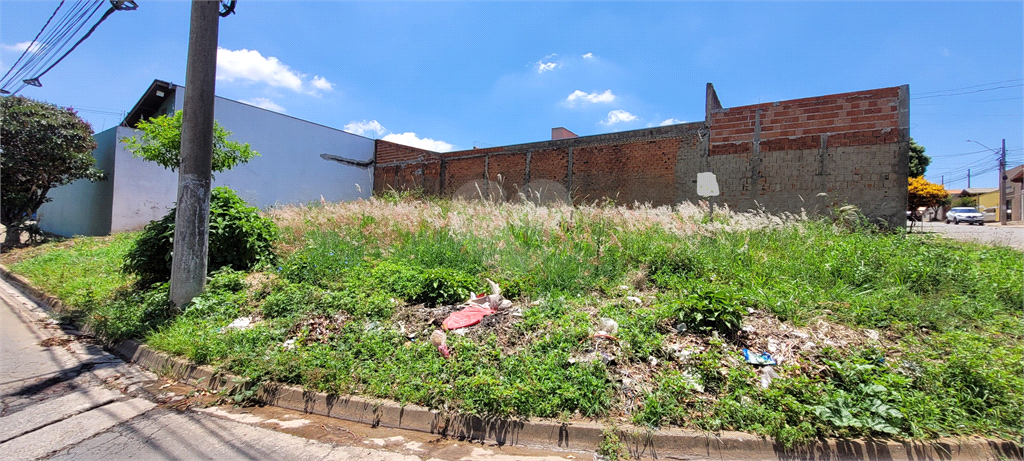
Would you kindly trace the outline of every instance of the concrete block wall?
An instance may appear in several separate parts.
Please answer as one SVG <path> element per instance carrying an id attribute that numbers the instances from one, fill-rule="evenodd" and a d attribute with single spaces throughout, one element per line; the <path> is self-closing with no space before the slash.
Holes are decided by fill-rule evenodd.
<path id="1" fill-rule="evenodd" d="M 838 205 L 854 204 L 870 217 L 897 227 L 905 223 L 909 142 L 909 88 L 904 86 L 722 109 L 712 86 L 708 86 L 707 120 L 701 122 L 631 131 L 440 154 L 377 140 L 374 190 L 423 188 L 426 193 L 468 197 L 482 193 L 502 199 L 513 199 L 537 183 L 560 184 L 576 204 L 610 199 L 622 204 L 638 202 L 659 205 L 701 200 L 696 191 L 696 173 L 714 172 L 722 195 L 712 200 L 738 210 L 763 209 L 767 211 L 821 214 Z"/>
<path id="2" fill-rule="evenodd" d="M 710 133 L 709 162 L 723 188 L 722 201 L 737 209 L 763 208 L 771 212 L 798 212 L 802 210 L 818 214 L 836 206 L 847 204 L 857 205 L 868 216 L 898 226 L 905 222 L 909 143 L 909 88 L 902 86 L 738 107 L 711 110 L 708 119 Z"/>

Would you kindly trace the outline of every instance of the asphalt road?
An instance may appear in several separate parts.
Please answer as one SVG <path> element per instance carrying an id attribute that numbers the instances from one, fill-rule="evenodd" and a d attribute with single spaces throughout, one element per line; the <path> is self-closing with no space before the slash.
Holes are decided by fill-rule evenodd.
<path id="1" fill-rule="evenodd" d="M 963 224 L 955 225 L 942 222 L 927 222 L 923 223 L 914 223 L 913 232 L 935 233 L 951 239 L 994 245 L 1008 246 L 1020 250 L 1024 250 L 1024 225 L 1009 225 L 1003 226 L 998 223 L 987 223 L 981 226 L 977 225 Z"/>
<path id="2" fill-rule="evenodd" d="M 595 458 L 591 453 L 552 452 L 512 447 L 495 447 L 440 439 L 431 435 L 371 427 L 274 408 L 234 408 L 230 406 L 179 405 L 188 389 L 167 381 L 135 365 L 125 363 L 73 331 L 61 330 L 40 307 L 23 297 L 7 283 L 0 280 L 0 459 L 7 461 L 28 460 L 246 460 L 258 459 L 407 461 L 434 460 L 517 460 L 548 461 Z"/>

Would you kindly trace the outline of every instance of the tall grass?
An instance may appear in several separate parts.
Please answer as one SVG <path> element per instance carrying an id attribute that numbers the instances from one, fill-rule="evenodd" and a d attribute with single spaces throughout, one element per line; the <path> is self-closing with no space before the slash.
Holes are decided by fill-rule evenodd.
<path id="1" fill-rule="evenodd" d="M 222 272 L 188 312 L 174 319 L 158 316 L 160 296 L 118 298 L 98 308 L 95 317 L 112 336 L 141 335 L 154 347 L 226 368 L 254 380 L 275 380 L 335 393 L 357 393 L 440 408 L 498 415 L 622 417 L 649 426 L 676 425 L 712 430 L 744 430 L 776 437 L 786 443 L 821 436 L 898 435 L 912 437 L 976 433 L 1019 436 L 1024 378 L 1020 307 L 1024 302 L 1024 263 L 1019 252 L 902 233 L 886 233 L 804 216 L 716 211 L 688 204 L 671 207 L 551 206 L 434 200 L 373 200 L 269 210 L 282 231 L 280 266 L 260 275 Z M 757 370 L 742 362 L 739 324 L 750 311 L 770 316 L 790 328 L 825 321 L 852 331 L 870 327 L 885 339 L 871 344 L 821 345 L 790 358 L 771 387 L 762 388 Z M 445 361 L 424 338 L 403 330 L 409 320 L 487 289 L 486 278 L 497 281 L 522 313 L 506 325 L 448 337 L 455 359 Z M 596 343 L 592 335 L 603 316 L 620 325 L 613 343 Z M 689 358 L 679 358 L 667 346 L 680 341 L 703 345 Z M 254 328 L 243 331 L 224 330 L 239 315 L 260 320 Z M 47 268 L 66 256 L 34 263 Z"/>

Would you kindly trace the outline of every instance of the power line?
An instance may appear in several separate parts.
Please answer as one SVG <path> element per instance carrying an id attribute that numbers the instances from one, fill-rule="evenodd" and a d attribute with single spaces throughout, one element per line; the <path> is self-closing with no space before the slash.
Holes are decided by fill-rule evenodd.
<path id="1" fill-rule="evenodd" d="M 1008 80 L 988 83 L 970 86 L 964 87 L 945 90 L 939 90 L 917 93 L 919 95 L 950 92 L 951 91 L 958 91 L 962 90 L 987 86 L 999 84 L 1015 82 L 1024 81 L 1024 79 L 1011 79 L 1013 80 Z"/>
<path id="2" fill-rule="evenodd" d="M 957 157 L 971 155 L 981 153 L 989 153 L 993 151 L 987 150 L 981 150 L 979 151 L 970 152 L 954 154 L 934 155 L 929 155 L 929 158 L 935 159 L 938 158 L 942 158 Z M 1024 148 L 1017 148 L 1013 149 L 1007 149 L 1008 152 L 1013 151 L 1024 150 Z"/>
<path id="3" fill-rule="evenodd" d="M 44 62 L 52 55 L 60 51 L 59 42 L 79 23 L 83 25 L 86 18 L 82 16 L 87 10 L 88 3 L 80 0 L 69 9 L 65 11 L 54 27 L 47 31 L 43 38 L 35 40 L 28 45 L 32 54 L 3 85 L 6 90 L 12 83 L 16 85 L 21 84 L 14 93 L 25 87 L 23 81 L 32 70 L 38 67 L 39 63 Z M 102 0 L 96 0 L 96 6 L 100 4 Z"/>
<path id="4" fill-rule="evenodd" d="M 79 0 L 58 22 L 56 26 L 48 31 L 41 41 L 39 38 L 49 26 L 53 16 L 47 22 L 27 48 L 26 52 L 33 50 L 32 55 L 12 75 L 11 72 L 18 63 L 10 69 L 0 81 L 0 88 L 5 93 L 16 94 L 28 85 L 41 86 L 39 79 L 61 62 L 83 42 L 115 11 L 132 10 L 138 8 L 134 0 L 109 0 L 111 7 L 85 33 L 66 50 L 62 52 L 87 23 L 102 8 L 103 0 L 93 0 L 85 1 Z M 12 83 L 19 86 L 12 91 L 7 89 Z M 54 14 L 61 9 L 60 5 Z"/>
<path id="5" fill-rule="evenodd" d="M 966 164 L 960 165 L 952 168 L 942 169 L 937 169 L 932 171 L 942 172 L 946 174 L 952 174 L 970 169 L 979 167 L 980 165 L 984 165 L 994 161 L 996 156 L 989 156 L 973 162 Z"/>
<path id="6" fill-rule="evenodd" d="M 116 9 L 113 6 L 104 13 L 104 14 L 86 33 L 83 37 L 79 39 L 76 43 L 55 62 L 48 67 L 33 79 L 38 83 L 38 79 L 44 75 L 55 66 L 58 64 L 73 51 L 86 39 L 95 31 L 97 27 L 113 13 Z"/>
<path id="7" fill-rule="evenodd" d="M 33 45 L 37 42 L 40 36 L 64 4 L 64 0 L 62 0 L 57 7 L 40 30 L 15 62 L 1 78 L 0 76 L 0 82 L 7 78 L 11 72 L 32 49 Z"/>
<path id="8" fill-rule="evenodd" d="M 1019 97 L 1004 98 L 983 100 L 973 101 L 973 103 L 990 102 L 994 102 L 1024 99 L 1024 96 L 1017 96 Z M 935 101 L 934 102 L 924 103 L 917 103 L 912 106 L 914 107 L 929 106 L 933 106 L 947 104 L 949 102 Z"/>
<path id="9" fill-rule="evenodd" d="M 39 55 L 38 59 L 32 61 L 31 66 L 26 66 L 22 76 L 29 77 L 36 75 L 39 69 L 49 64 L 51 58 L 60 52 L 102 6 L 102 1 L 95 1 L 91 13 L 87 3 L 80 3 L 81 7 L 74 18 L 66 22 L 63 29 L 58 29 L 51 37 L 51 41 L 44 43 L 45 53 Z M 21 81 L 26 85 L 31 84 L 38 87 L 40 84 L 37 77 Z M 23 85 L 19 90 L 25 86 Z"/>
<path id="10" fill-rule="evenodd" d="M 911 100 L 918 99 L 924 99 L 942 97 L 956 96 L 996 90 L 1001 89 L 1021 87 L 1024 86 L 1024 84 L 1018 84 L 1016 85 L 1011 85 L 977 90 L 959 93 L 945 94 L 917 97 L 912 97 Z"/>

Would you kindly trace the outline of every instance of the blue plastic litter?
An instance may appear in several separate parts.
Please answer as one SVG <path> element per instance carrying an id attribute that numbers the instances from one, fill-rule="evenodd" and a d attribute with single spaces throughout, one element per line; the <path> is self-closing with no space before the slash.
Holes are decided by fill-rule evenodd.
<path id="1" fill-rule="evenodd" d="M 750 352 L 748 349 L 743 349 L 743 354 L 745 359 L 747 363 L 758 365 L 777 365 L 776 361 L 769 353 L 765 352 L 758 354 Z"/>

